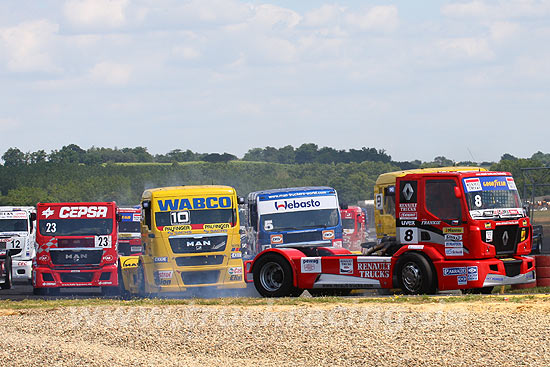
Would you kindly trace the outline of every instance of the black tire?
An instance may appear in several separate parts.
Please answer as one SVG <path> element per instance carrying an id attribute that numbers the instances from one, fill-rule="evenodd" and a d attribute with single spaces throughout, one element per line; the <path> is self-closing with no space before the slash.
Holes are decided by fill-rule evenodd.
<path id="1" fill-rule="evenodd" d="M 436 290 L 434 275 L 434 273 L 430 264 L 423 256 L 415 253 L 408 253 L 403 255 L 397 264 L 398 275 L 398 280 L 400 287 L 405 294 L 435 294 Z"/>
<path id="2" fill-rule="evenodd" d="M 265 297 L 298 297 L 303 291 L 293 286 L 293 273 L 292 268 L 288 261 L 280 255 L 269 253 L 262 256 L 254 265 L 253 275 L 255 287 L 260 294 Z"/>
<path id="3" fill-rule="evenodd" d="M 491 294 L 494 288 L 493 286 L 486 286 L 488 287 L 477 288 L 465 289 L 464 288 L 463 293 L 468 294 Z"/>
<path id="4" fill-rule="evenodd" d="M 349 296 L 352 290 L 353 289 L 309 289 L 308 292 L 314 297 L 340 297 Z"/>
<path id="5" fill-rule="evenodd" d="M 138 286 L 138 296 L 142 298 L 147 298 L 151 297 L 151 294 L 146 292 L 145 289 L 145 283 L 146 281 L 145 276 L 145 272 L 142 264 L 141 261 L 138 264 L 137 280 Z"/>
<path id="6" fill-rule="evenodd" d="M 7 289 L 11 289 L 12 287 L 12 273 L 11 275 L 12 270 L 11 257 L 8 255 L 5 260 L 5 273 L 6 273 L 5 277 L 5 281 L 0 286 L 0 288 L 4 290 Z"/>
<path id="7" fill-rule="evenodd" d="M 119 287 L 115 286 L 107 286 L 109 287 L 103 286 L 105 287 L 101 287 L 101 294 L 102 296 L 113 297 L 118 296 L 120 295 L 120 291 Z"/>

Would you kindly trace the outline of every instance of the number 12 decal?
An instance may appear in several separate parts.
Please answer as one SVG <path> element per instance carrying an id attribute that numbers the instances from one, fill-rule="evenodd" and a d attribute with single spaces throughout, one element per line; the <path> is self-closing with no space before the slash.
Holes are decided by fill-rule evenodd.
<path id="1" fill-rule="evenodd" d="M 95 247 L 98 248 L 111 248 L 112 246 L 112 241 L 111 236 L 95 236 Z"/>

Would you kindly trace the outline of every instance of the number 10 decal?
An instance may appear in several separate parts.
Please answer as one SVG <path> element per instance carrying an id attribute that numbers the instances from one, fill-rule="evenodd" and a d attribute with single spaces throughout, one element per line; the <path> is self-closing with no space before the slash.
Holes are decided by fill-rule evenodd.
<path id="1" fill-rule="evenodd" d="M 400 235 L 400 243 L 403 244 L 418 244 L 418 228 L 414 227 L 404 227 L 406 228 L 401 227 L 400 229 L 399 227 Z"/>
<path id="2" fill-rule="evenodd" d="M 95 236 L 95 247 L 98 248 L 111 248 L 112 246 L 112 240 L 111 236 Z"/>
<path id="3" fill-rule="evenodd" d="M 170 217 L 171 225 L 188 224 L 189 222 L 189 212 L 187 211 L 179 211 L 175 212 L 170 212 Z"/>

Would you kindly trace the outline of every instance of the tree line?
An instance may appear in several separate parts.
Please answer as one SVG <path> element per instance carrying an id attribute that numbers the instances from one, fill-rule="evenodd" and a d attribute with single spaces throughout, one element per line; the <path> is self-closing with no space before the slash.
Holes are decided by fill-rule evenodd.
<path id="1" fill-rule="evenodd" d="M 189 150 L 173 150 L 166 154 L 152 156 L 144 147 L 115 149 L 93 147 L 87 150 L 72 144 L 47 154 L 43 151 L 23 153 L 18 148 L 10 148 L 2 157 L 4 164 L 0 166 L 0 205 L 34 205 L 38 202 L 87 201 L 116 201 L 124 206 L 138 203 L 143 189 L 175 185 L 220 184 L 233 186 L 243 196 L 253 191 L 280 187 L 326 185 L 336 189 L 342 202 L 350 204 L 361 200 L 372 199 L 374 182 L 381 173 L 404 169 L 457 165 L 481 165 L 475 162 L 455 162 L 440 155 L 430 162 L 412 161 L 395 163 L 385 151 L 372 148 L 337 150 L 330 148 L 319 148 L 314 144 L 304 144 L 296 149 L 290 146 L 277 149 L 271 147 L 251 149 L 241 160 L 230 154 L 204 153 L 194 153 Z M 521 168 L 550 166 L 550 154 L 538 152 L 529 158 L 518 158 L 506 153 L 501 158 L 499 162 L 481 162 L 484 167 L 493 170 L 513 172 L 519 190 L 523 195 L 523 183 L 535 181 L 550 184 L 550 170 L 532 172 L 526 179 Z M 550 195 L 550 186 L 535 187 L 535 196 Z M 531 196 L 531 186 L 527 186 L 527 196 Z"/>

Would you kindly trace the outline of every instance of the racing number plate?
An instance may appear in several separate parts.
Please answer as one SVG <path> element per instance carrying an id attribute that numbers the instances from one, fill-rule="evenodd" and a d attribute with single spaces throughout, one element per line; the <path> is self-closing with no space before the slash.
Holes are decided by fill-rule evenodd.
<path id="1" fill-rule="evenodd" d="M 111 248 L 112 246 L 112 241 L 111 236 L 105 235 L 107 236 L 95 236 L 94 239 L 94 244 L 96 248 Z"/>

